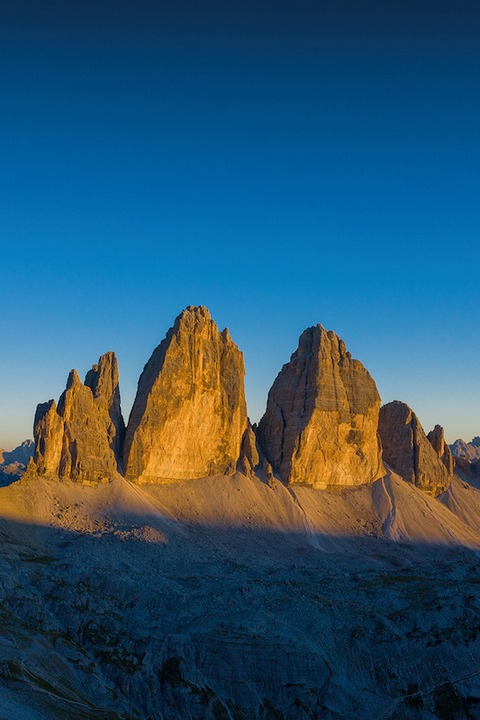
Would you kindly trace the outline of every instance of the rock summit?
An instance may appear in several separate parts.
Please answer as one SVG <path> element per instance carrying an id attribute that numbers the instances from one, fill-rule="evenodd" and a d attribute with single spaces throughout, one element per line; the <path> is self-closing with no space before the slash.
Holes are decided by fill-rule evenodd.
<path id="1" fill-rule="evenodd" d="M 220 332 L 206 308 L 189 306 L 178 317 L 166 337 L 154 351 L 139 380 L 137 393 L 127 427 L 124 452 L 124 470 L 126 478 L 141 483 L 198 478 L 216 474 L 233 473 L 239 458 L 242 439 L 248 424 L 244 387 L 244 369 L 243 354 L 232 340 L 227 328 Z"/>
<path id="2" fill-rule="evenodd" d="M 306 329 L 300 337 L 298 348 L 291 357 L 290 362 L 283 366 L 268 395 L 267 408 L 258 428 L 260 445 L 267 459 L 283 481 L 288 484 L 307 484 L 320 488 L 357 485 L 370 482 L 384 474 L 381 452 L 377 431 L 380 399 L 375 383 L 361 362 L 352 358 L 343 341 L 333 331 L 326 331 L 320 324 Z"/>

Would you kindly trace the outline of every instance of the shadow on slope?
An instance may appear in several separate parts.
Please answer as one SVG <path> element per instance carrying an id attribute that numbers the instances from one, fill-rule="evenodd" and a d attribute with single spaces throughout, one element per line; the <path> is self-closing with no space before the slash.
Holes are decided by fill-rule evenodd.
<path id="1" fill-rule="evenodd" d="M 477 676 L 480 671 L 480 574 L 476 555 L 462 546 L 392 541 L 371 536 L 336 536 L 342 552 L 319 552 L 303 531 L 185 522 L 181 534 L 172 525 L 165 541 L 152 540 L 140 533 L 125 535 L 112 526 L 89 532 L 9 520 L 0 521 L 2 546 L 0 582 L 0 710 L 9 702 L 48 718 L 194 718 L 251 718 L 296 720 L 302 718 L 441 718 L 441 689 L 448 685 L 458 708 L 473 706 L 480 693 Z M 331 542 L 330 536 L 317 532 L 319 544 Z M 16 713 L 9 709 L 9 720 L 29 716 Z M 420 706 L 423 714 L 408 714 Z M 140 515 L 131 515 L 139 527 Z"/>
<path id="2" fill-rule="evenodd" d="M 296 720 L 307 718 L 442 718 L 449 702 L 455 708 L 450 717 L 472 717 L 480 691 L 477 678 L 480 671 L 480 574 L 476 555 L 479 491 L 456 479 L 449 497 L 435 500 L 392 475 L 372 485 L 331 493 L 298 486 L 293 492 L 281 484 L 238 475 L 159 486 L 134 487 L 122 478 L 94 488 L 30 477 L 0 491 L 2 553 L 0 560 L 0 707 L 11 719 L 29 717 L 63 718 L 213 718 Z M 451 510 L 444 504 L 456 498 Z"/>
<path id="3" fill-rule="evenodd" d="M 131 537 L 153 542 L 167 542 L 168 538 L 203 530 L 207 534 L 214 531 L 275 533 L 296 538 L 295 542 L 329 552 L 351 551 L 352 543 L 362 538 L 375 538 L 420 544 L 462 546 L 477 550 L 480 546 L 480 491 L 455 476 L 449 491 L 435 499 L 390 472 L 384 477 L 372 484 L 328 492 L 305 486 L 286 487 L 277 480 L 266 483 L 257 477 L 247 477 L 239 473 L 232 476 L 219 476 L 160 485 L 134 485 L 118 475 L 111 483 L 89 486 L 31 476 L 0 490 L 0 517 L 33 526 L 54 527 L 80 533 L 98 535 L 112 532 L 125 539 Z"/>

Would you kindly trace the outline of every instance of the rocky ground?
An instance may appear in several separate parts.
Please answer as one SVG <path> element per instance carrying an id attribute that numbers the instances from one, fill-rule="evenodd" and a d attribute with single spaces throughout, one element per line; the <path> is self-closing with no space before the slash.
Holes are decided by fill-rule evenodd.
<path id="1" fill-rule="evenodd" d="M 5 720 L 113 720 L 193 718 L 287 720 L 310 718 L 439 719 L 480 717 L 480 591 L 479 550 L 480 490 L 456 477 L 446 494 L 435 500 L 392 475 L 371 485 L 334 493 L 301 486 L 289 491 L 277 481 L 237 476 L 138 488 L 119 477 L 111 483 L 89 487 L 28 477 L 0 490 L 2 552 L 0 582 L 0 719 Z"/>

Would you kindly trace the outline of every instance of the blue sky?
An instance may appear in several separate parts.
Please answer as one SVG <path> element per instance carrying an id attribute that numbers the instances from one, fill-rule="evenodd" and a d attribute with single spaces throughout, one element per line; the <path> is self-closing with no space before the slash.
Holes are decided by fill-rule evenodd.
<path id="1" fill-rule="evenodd" d="M 2 323 L 0 361 L 0 447 L 9 448 L 30 435 L 35 404 L 60 395 L 71 366 L 83 375 L 103 351 L 115 350 L 119 358 L 124 412 L 128 415 L 142 367 L 183 306 L 204 303 L 222 328 L 226 325 L 245 354 L 247 399 L 252 420 L 260 419 L 272 380 L 294 350 L 301 330 L 318 322 L 336 331 L 374 376 L 384 401 L 401 398 L 415 409 L 426 429 L 443 423 L 449 440 L 480 434 L 479 236 L 480 100 L 480 9 L 477 2 L 265 2 L 59 2 L 21 2 L 2 3 L 0 29 L 1 102 L 0 235 L 2 265 Z"/>

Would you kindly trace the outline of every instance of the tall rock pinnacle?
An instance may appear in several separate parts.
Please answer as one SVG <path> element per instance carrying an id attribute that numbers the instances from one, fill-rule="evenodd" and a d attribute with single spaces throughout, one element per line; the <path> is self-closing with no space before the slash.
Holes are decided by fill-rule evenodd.
<path id="1" fill-rule="evenodd" d="M 53 400 L 37 406 L 34 424 L 35 448 L 34 460 L 38 474 L 66 478 L 79 483 L 94 483 L 106 481 L 116 475 L 118 455 L 114 451 L 121 441 L 122 419 L 120 409 L 117 362 L 113 353 L 106 353 L 86 376 L 90 384 L 83 385 L 75 369 L 70 372 L 65 390 L 61 396 L 57 407 Z"/>
<path id="2" fill-rule="evenodd" d="M 269 392 L 266 411 L 258 426 L 259 443 L 267 459 L 284 482 L 307 484 L 320 488 L 361 484 L 375 480 L 384 473 L 377 430 L 380 399 L 375 383 L 363 365 L 346 351 L 345 343 L 333 332 L 327 332 L 320 324 L 304 331 L 300 337 L 298 348 L 281 370 Z"/>
<path id="3" fill-rule="evenodd" d="M 108 352 L 101 356 L 98 361 L 86 375 L 85 384 L 92 390 L 94 401 L 105 419 L 109 443 L 116 457 L 121 460 L 125 433 L 125 425 L 121 410 L 118 363 L 114 352 Z"/>
<path id="4" fill-rule="evenodd" d="M 383 406 L 380 411 L 379 424 L 379 431 L 382 443 L 384 460 L 396 472 L 409 482 L 434 496 L 438 495 L 446 489 L 450 483 L 453 472 L 453 464 L 450 451 L 443 438 L 443 430 L 439 425 L 430 433 L 428 439 L 416 415 L 404 402 L 394 401 Z"/>
<path id="5" fill-rule="evenodd" d="M 428 433 L 427 437 L 438 456 L 445 466 L 450 477 L 453 476 L 454 468 L 454 462 L 452 453 L 450 447 L 445 441 L 443 427 L 437 424 L 433 430 Z"/>
<path id="6" fill-rule="evenodd" d="M 244 388 L 244 370 L 243 355 L 231 339 L 227 328 L 220 333 L 206 308 L 189 306 L 178 317 L 166 337 L 154 351 L 139 380 L 137 393 L 126 431 L 123 466 L 126 478 L 142 483 L 181 479 L 191 479 L 234 470 L 239 455 L 242 438 L 248 424 Z"/>

